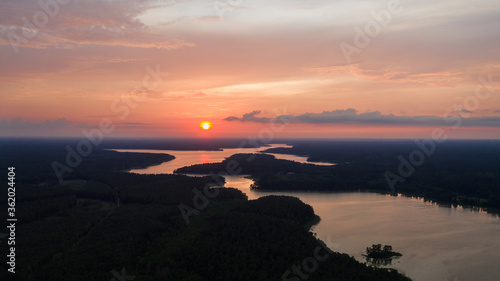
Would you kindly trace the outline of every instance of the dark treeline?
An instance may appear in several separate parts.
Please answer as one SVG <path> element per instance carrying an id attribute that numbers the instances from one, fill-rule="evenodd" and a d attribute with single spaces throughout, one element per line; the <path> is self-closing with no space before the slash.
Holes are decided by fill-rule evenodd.
<path id="1" fill-rule="evenodd" d="M 317 219 L 312 208 L 295 198 L 272 196 L 249 202 L 240 190 L 219 187 L 218 195 L 210 199 L 198 213 L 190 215 L 190 225 L 186 223 L 179 209 L 181 203 L 196 209 L 195 194 L 202 194 L 215 180 L 209 177 L 189 177 L 181 175 L 142 175 L 120 172 L 137 166 L 148 165 L 170 160 L 172 156 L 160 154 L 122 153 L 96 149 L 59 182 L 50 166 L 53 161 L 64 163 L 67 141 L 13 142 L 2 140 L 0 162 L 2 168 L 16 166 L 16 274 L 7 273 L 7 263 L 0 265 L 0 280 L 110 280 L 117 277 L 111 271 L 121 274 L 124 267 L 127 276 L 140 280 L 278 280 L 295 265 L 302 265 L 304 259 L 313 256 L 317 247 L 322 244 L 307 229 Z M 327 259 L 318 263 L 318 268 L 309 274 L 312 280 L 410 280 L 396 272 L 367 266 L 346 255 L 331 252 Z M 0 195 L 0 208 L 7 210 L 6 191 Z M 9 250 L 2 240 L 0 254 L 5 257 Z M 7 219 L 5 211 L 0 219 Z"/>
<path id="2" fill-rule="evenodd" d="M 417 196 L 447 204 L 473 206 L 500 209 L 500 141 L 492 140 L 449 140 L 440 144 L 427 140 L 424 149 L 424 141 L 409 141 L 405 140 L 393 141 L 361 141 L 293 141 L 293 148 L 286 148 L 270 149 L 274 153 L 287 153 L 308 156 L 310 161 L 321 161 L 344 164 L 342 173 L 357 173 L 360 178 L 364 176 L 367 183 L 374 187 L 378 188 L 376 183 L 383 177 L 385 183 L 384 172 L 389 171 L 398 175 L 398 168 L 401 162 L 397 157 L 401 156 L 409 162 L 409 155 L 414 151 L 421 151 L 426 155 L 422 164 L 414 166 L 414 172 L 402 182 L 396 183 L 396 191 L 404 194 Z M 356 172 L 358 169 L 366 169 L 367 171 Z M 367 176 L 362 173 L 374 174 Z M 348 166 L 354 166 L 351 170 Z M 384 187 L 388 188 L 387 182 Z"/>
<path id="3" fill-rule="evenodd" d="M 234 155 L 222 162 L 202 165 L 195 165 L 179 169 L 178 172 L 189 173 L 228 172 L 228 165 L 238 164 L 240 174 L 250 174 L 256 181 L 254 188 L 264 190 L 307 190 L 330 191 L 356 191 L 360 190 L 393 193 L 385 176 L 387 170 L 399 177 L 398 168 L 401 162 L 398 158 L 400 155 L 408 161 L 409 153 L 419 148 L 414 142 L 404 141 L 371 142 L 365 141 L 341 141 L 337 142 L 315 141 L 303 141 L 290 148 L 278 148 L 266 150 L 273 153 L 283 153 L 308 156 L 310 160 L 337 163 L 337 166 L 318 166 L 277 159 L 269 155 Z M 414 172 L 402 182 L 396 183 L 394 192 L 420 197 L 446 205 L 461 205 L 487 208 L 495 212 L 500 208 L 500 141 L 449 141 L 437 145 L 434 152 L 425 158 L 422 164 L 414 167 Z"/>
<path id="4" fill-rule="evenodd" d="M 77 153 L 77 146 L 81 140 L 73 139 L 0 139 L 0 168 L 16 167 L 16 180 L 18 183 L 41 184 L 46 184 L 53 185 L 58 183 L 59 179 L 56 174 L 56 170 L 61 171 L 63 181 L 75 180 L 101 174 L 105 175 L 111 171 L 119 171 L 148 166 L 172 160 L 174 156 L 165 154 L 143 153 L 123 153 L 107 150 L 103 150 L 99 147 L 92 146 L 89 154 L 84 156 Z M 53 166 L 54 161 L 61 165 L 55 170 Z M 68 159 L 74 164 L 75 168 L 66 160 Z M 71 170 L 71 172 L 66 171 L 66 168 Z"/>
<path id="5" fill-rule="evenodd" d="M 198 164 L 178 169 L 174 172 L 179 173 L 188 173 L 207 174 L 211 172 L 221 172 L 230 170 L 234 170 L 240 174 L 275 174 L 280 172 L 297 173 L 305 173 L 312 174 L 316 173 L 320 174 L 324 173 L 328 173 L 332 171 L 331 167 L 325 166 L 318 166 L 311 164 L 304 164 L 297 162 L 279 159 L 276 159 L 274 156 L 266 154 L 236 154 L 231 156 L 220 163 Z M 236 168 L 228 169 L 233 163 L 237 163 Z"/>
<path id="6" fill-rule="evenodd" d="M 259 144 L 259 142 L 254 142 L 250 143 L 247 139 L 170 139 L 164 139 L 160 138 L 156 139 L 115 139 L 111 138 L 103 141 L 101 148 L 118 149 L 148 149 L 171 150 L 220 150 L 224 148 L 236 148 L 255 147 L 255 143 Z"/>

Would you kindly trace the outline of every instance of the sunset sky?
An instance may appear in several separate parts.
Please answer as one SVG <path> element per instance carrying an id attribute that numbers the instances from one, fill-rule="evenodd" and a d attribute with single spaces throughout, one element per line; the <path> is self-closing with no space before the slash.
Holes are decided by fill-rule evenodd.
<path id="1" fill-rule="evenodd" d="M 307 1 L 285 0 L 210 0 L 122 1 L 40 0 L 1 0 L 0 5 L 0 136 L 82 136 L 82 130 L 99 129 L 99 123 L 110 120 L 115 129 L 107 135 L 114 137 L 247 137 L 269 129 L 278 137 L 359 138 L 429 138 L 434 128 L 442 128 L 452 138 L 481 138 L 500 139 L 500 0 L 433 0 L 313 0 Z M 205 131 L 198 126 L 204 120 L 213 122 L 213 128 Z M 288 124 L 275 125 L 277 115 Z"/>

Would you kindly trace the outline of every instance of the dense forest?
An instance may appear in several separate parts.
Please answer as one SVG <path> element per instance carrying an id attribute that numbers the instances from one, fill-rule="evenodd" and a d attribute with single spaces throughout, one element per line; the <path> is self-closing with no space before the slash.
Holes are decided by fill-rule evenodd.
<path id="1" fill-rule="evenodd" d="M 6 263 L 0 264 L 0 280 L 9 280 L 229 280 L 410 280 L 394 270 L 374 268 L 361 263 L 349 256 L 331 251 L 309 231 L 309 226 L 318 220 L 312 207 L 293 197 L 271 196 L 249 201 L 241 191 L 230 188 L 215 188 L 211 177 L 189 177 L 181 175 L 141 175 L 122 172 L 131 168 L 145 166 L 171 160 L 173 156 L 161 154 L 125 153 L 96 149 L 84 157 L 59 180 L 53 169 L 54 160 L 67 165 L 68 146 L 75 147 L 78 143 L 72 140 L 5 140 L 0 140 L 0 168 L 5 171 L 12 166 L 16 167 L 16 274 L 8 273 Z M 6 191 L 0 195 L 0 208 L 7 210 Z M 0 254 L 5 257 L 10 251 L 2 240 Z M 2 220 L 6 220 L 6 212 L 2 212 Z"/>

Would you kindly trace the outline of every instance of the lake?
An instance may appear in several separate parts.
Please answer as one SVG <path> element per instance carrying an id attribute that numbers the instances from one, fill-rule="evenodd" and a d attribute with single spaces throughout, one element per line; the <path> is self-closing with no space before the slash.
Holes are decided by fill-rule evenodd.
<path id="1" fill-rule="evenodd" d="M 235 154 L 242 153 L 259 153 L 264 150 L 271 148 L 291 148 L 291 146 L 280 144 L 272 144 L 261 148 L 238 148 L 224 149 L 221 151 L 199 151 L 159 150 L 137 149 L 113 149 L 114 151 L 123 152 L 161 153 L 173 155 L 177 158 L 174 160 L 157 165 L 151 166 L 144 169 L 133 169 L 129 171 L 133 173 L 148 174 L 153 174 L 157 173 L 170 174 L 175 170 L 182 167 L 197 164 L 215 163 L 220 162 L 229 157 Z M 281 154 L 266 153 L 274 156 L 279 159 L 295 161 L 302 163 L 307 163 L 319 165 L 335 165 L 334 163 L 308 162 L 306 157 L 297 156 L 293 155 Z"/>
<path id="2" fill-rule="evenodd" d="M 371 193 L 282 192 L 258 192 L 250 189 L 253 180 L 242 175 L 226 177 L 226 186 L 240 189 L 251 199 L 273 194 L 295 196 L 313 207 L 316 214 L 321 217 L 320 223 L 311 230 L 333 250 L 348 254 L 363 262 L 361 254 L 365 249 L 373 244 L 385 244 L 392 245 L 394 250 L 403 254 L 401 258 L 394 261 L 390 267 L 397 269 L 416 281 L 469 281 L 486 280 L 497 281 L 500 274 L 500 221 L 499 216 L 480 212 L 474 212 L 469 209 L 441 207 L 420 199 Z M 221 151 L 183 151 L 161 150 L 115 150 L 125 152 L 167 153 L 176 156 L 175 160 L 143 169 L 134 169 L 129 172 L 146 174 L 171 173 L 177 168 L 195 164 L 219 162 L 236 153 L 258 153 L 266 148 L 225 149 Z M 273 154 L 278 158 L 308 163 L 307 158 L 293 155 Z M 270 147 L 289 147 L 285 145 L 274 144 Z M 313 163 L 324 165 L 335 165 L 331 163 Z"/>

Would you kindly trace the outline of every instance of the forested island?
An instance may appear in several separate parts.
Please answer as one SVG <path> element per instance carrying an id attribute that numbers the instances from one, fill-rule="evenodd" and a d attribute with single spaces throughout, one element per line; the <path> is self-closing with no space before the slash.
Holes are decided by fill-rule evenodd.
<path id="1" fill-rule="evenodd" d="M 393 251 L 392 246 L 385 244 L 383 248 L 381 244 L 375 244 L 370 247 L 367 247 L 365 253 L 363 255 L 366 259 L 368 263 L 377 266 L 387 265 L 391 265 L 393 260 L 401 257 L 402 255 L 401 253 Z"/>
<path id="2" fill-rule="evenodd" d="M 271 196 L 249 201 L 241 191 L 230 188 L 212 188 L 213 177 L 190 177 L 182 175 L 141 175 L 122 172 L 135 167 L 141 167 L 171 160 L 173 156 L 162 154 L 125 153 L 96 149 L 84 157 L 74 160 L 79 163 L 65 172 L 61 182 L 53 169 L 53 162 L 67 165 L 68 147 L 75 147 L 78 143 L 68 140 L 29 140 L 0 140 L 0 165 L 5 172 L 8 167 L 16 167 L 16 205 L 17 215 L 15 261 L 16 274 L 8 272 L 6 263 L 0 264 L 0 280 L 113 280 L 119 277 L 126 280 L 257 280 L 411 280 L 395 271 L 368 266 L 347 255 L 331 251 L 309 231 L 310 225 L 318 220 L 312 208 L 294 197 Z M 8 209 L 5 191 L 0 196 L 1 208 Z M 0 254 L 7 257 L 10 250 L 3 242 Z M 6 220 L 5 211 L 1 219 Z"/>

